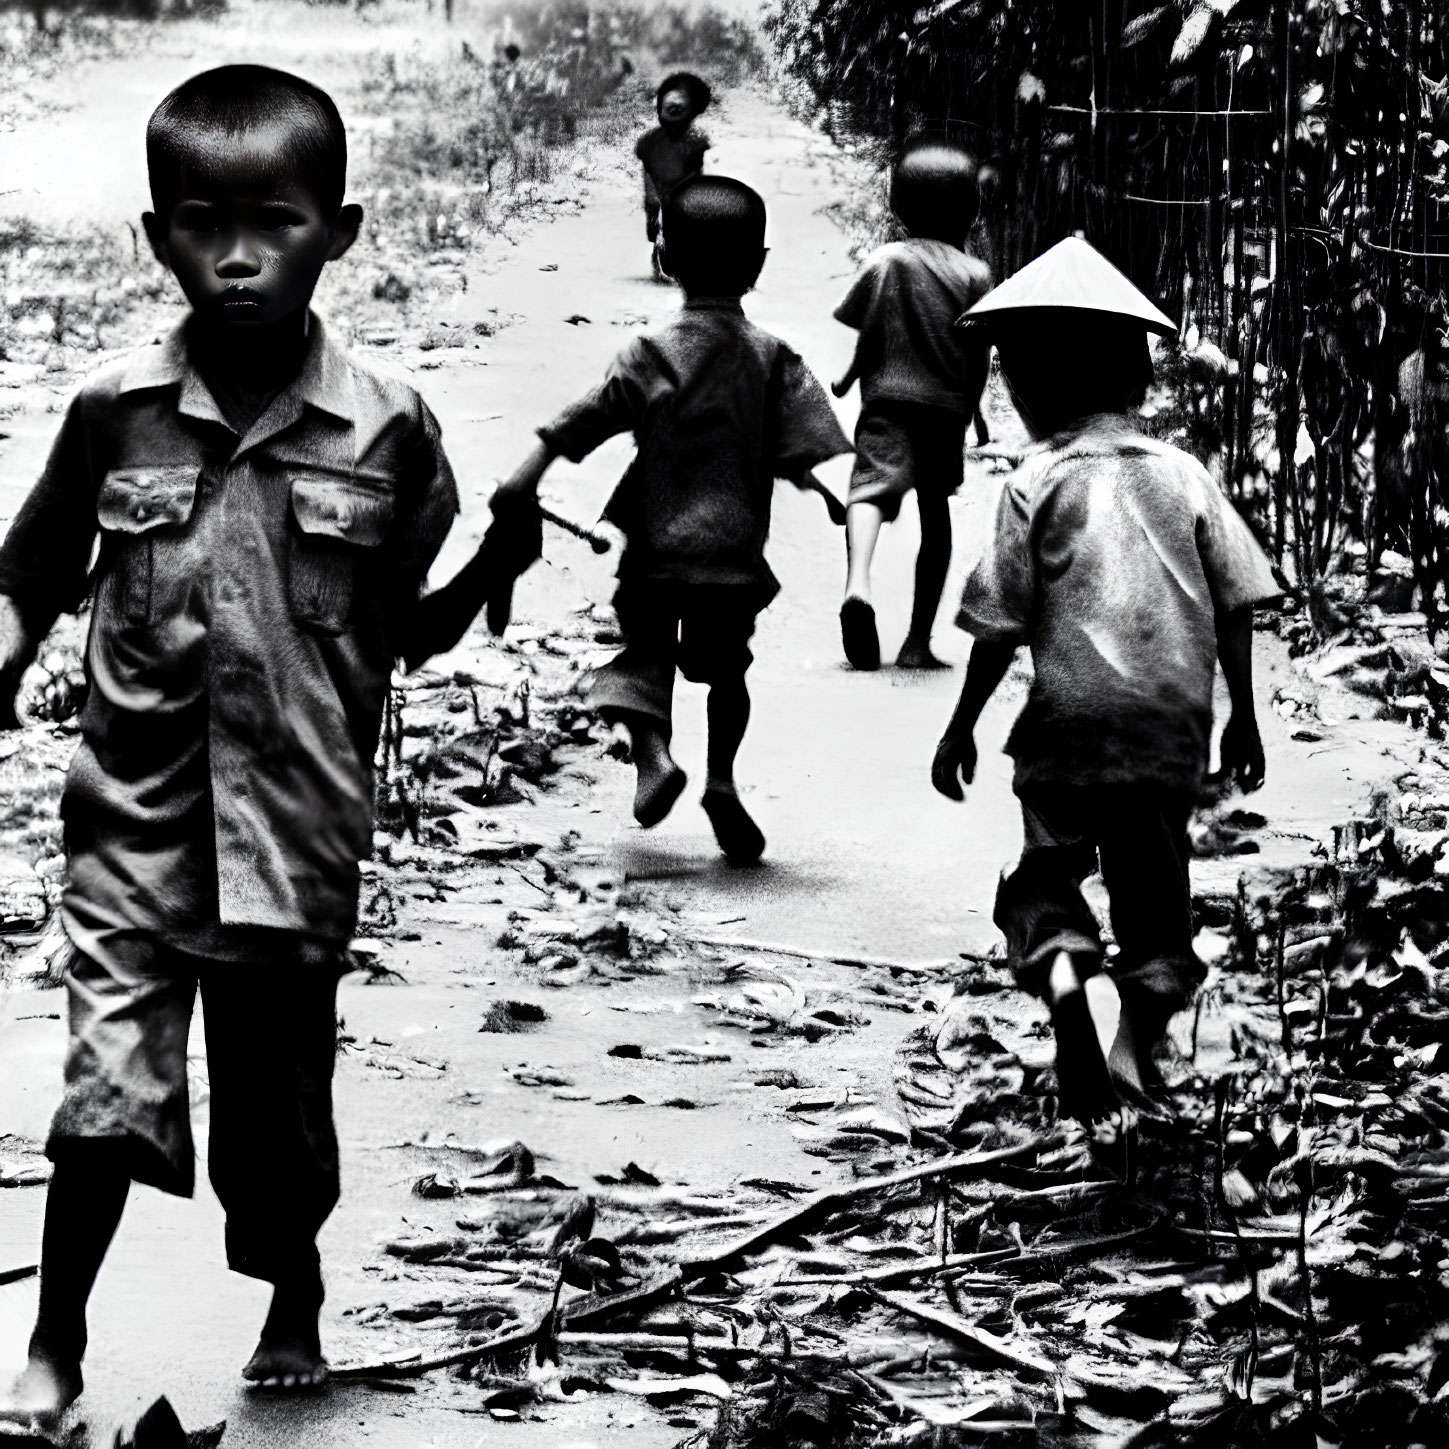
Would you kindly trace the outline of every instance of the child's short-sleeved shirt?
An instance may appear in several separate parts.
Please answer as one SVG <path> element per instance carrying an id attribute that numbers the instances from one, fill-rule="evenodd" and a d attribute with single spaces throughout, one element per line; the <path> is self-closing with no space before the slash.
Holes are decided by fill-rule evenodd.
<path id="1" fill-rule="evenodd" d="M 646 179 L 646 192 L 653 201 L 662 202 L 680 182 L 700 172 L 703 167 L 705 155 L 711 144 L 707 134 L 693 125 L 681 133 L 658 126 L 644 133 L 636 143 L 635 155 L 643 163 Z"/>
<path id="2" fill-rule="evenodd" d="M 238 439 L 189 359 L 184 329 L 103 369 L 84 385 L 69 409 L 47 466 L 0 547 L 0 586 L 35 633 L 94 593 L 86 663 L 90 688 L 62 801 L 69 859 L 68 899 L 91 921 L 147 932 L 194 954 L 241 960 L 268 930 L 345 943 L 355 926 L 360 862 L 371 852 L 373 761 L 397 634 L 457 511 L 458 497 L 435 420 L 412 388 L 368 371 L 332 344 L 314 317 L 302 369 Z"/>
<path id="3" fill-rule="evenodd" d="M 1170 445 L 1144 437 L 1120 414 L 1087 418 L 1028 457 L 1002 492 L 993 539 L 966 582 L 957 623 L 982 641 L 1030 647 L 1036 677 L 1006 747 L 1015 758 L 1017 791 L 1024 787 L 1149 782 L 1189 790 L 1197 788 L 1207 767 L 1217 646 L 1216 616 L 1271 600 L 1281 592 L 1252 533 L 1198 461 Z"/>
<path id="4" fill-rule="evenodd" d="M 956 321 L 992 287 L 989 269 L 977 257 L 936 239 L 910 238 L 884 245 L 869 255 L 834 317 L 860 334 L 849 376 L 859 377 L 863 406 L 881 399 L 920 403 L 964 413 L 973 408 L 986 375 L 987 345 L 967 330 L 955 327 Z"/>
<path id="5" fill-rule="evenodd" d="M 775 478 L 797 474 L 851 448 L 819 383 L 792 348 L 747 320 L 737 300 L 687 300 L 675 322 L 661 331 L 634 339 L 613 359 L 603 384 L 538 433 L 553 451 L 577 462 L 611 436 L 632 430 L 639 450 L 605 513 L 627 536 L 619 577 L 741 587 L 754 591 L 762 607 L 780 587 L 764 558 Z"/>

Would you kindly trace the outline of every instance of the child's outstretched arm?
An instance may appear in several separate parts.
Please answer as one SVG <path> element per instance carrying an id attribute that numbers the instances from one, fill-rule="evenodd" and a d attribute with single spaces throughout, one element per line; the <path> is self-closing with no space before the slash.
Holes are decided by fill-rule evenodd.
<path id="1" fill-rule="evenodd" d="M 1217 616 L 1216 625 L 1219 657 L 1230 697 L 1231 712 L 1220 741 L 1220 762 L 1223 775 L 1229 777 L 1245 792 L 1257 790 L 1265 782 L 1266 762 L 1258 725 L 1252 683 L 1252 606 L 1245 606 Z"/>
<path id="2" fill-rule="evenodd" d="M 938 792 L 958 802 L 964 799 L 963 785 L 972 783 L 977 762 L 974 729 L 982 711 L 1009 668 L 1016 651 L 1015 645 L 977 640 L 973 645 L 960 698 L 936 750 L 931 771 L 933 785 Z"/>
<path id="3" fill-rule="evenodd" d="M 412 671 L 429 658 L 454 648 L 486 605 L 490 631 L 500 635 L 507 626 L 514 582 L 541 555 L 541 519 L 536 498 L 538 485 L 554 454 L 541 442 L 513 475 L 496 489 L 490 503 L 494 519 L 475 554 L 450 581 L 418 600 L 404 635 L 403 662 Z"/>
<path id="4" fill-rule="evenodd" d="M 14 705 L 22 674 L 36 655 L 37 643 L 28 630 L 14 601 L 7 596 L 0 594 L 0 730 L 16 729 L 20 722 Z"/>

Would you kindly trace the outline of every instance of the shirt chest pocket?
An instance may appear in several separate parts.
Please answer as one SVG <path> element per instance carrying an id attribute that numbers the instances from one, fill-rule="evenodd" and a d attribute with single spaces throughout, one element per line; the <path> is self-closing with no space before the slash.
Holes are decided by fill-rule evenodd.
<path id="1" fill-rule="evenodd" d="M 307 630 L 333 635 L 345 632 L 356 623 L 370 597 L 381 551 L 395 513 L 393 485 L 389 479 L 346 479 L 333 475 L 298 473 L 291 484 L 291 507 L 295 526 L 290 540 L 288 566 L 289 602 L 294 619 Z"/>
<path id="2" fill-rule="evenodd" d="M 184 583 L 183 542 L 190 528 L 201 469 L 198 464 L 117 469 L 107 472 L 97 497 L 97 521 L 102 532 L 101 587 L 109 592 L 109 605 L 127 625 L 149 625 L 165 608 L 165 600 Z"/>

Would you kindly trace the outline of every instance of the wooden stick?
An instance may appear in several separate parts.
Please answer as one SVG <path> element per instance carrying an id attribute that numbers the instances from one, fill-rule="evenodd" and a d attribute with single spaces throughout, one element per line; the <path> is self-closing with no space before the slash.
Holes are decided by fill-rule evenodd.
<path id="1" fill-rule="evenodd" d="M 540 504 L 539 511 L 543 519 L 564 531 L 590 544 L 593 551 L 598 554 L 607 553 L 611 545 L 609 540 L 606 536 L 584 526 Z"/>
<path id="2" fill-rule="evenodd" d="M 1035 1139 L 1015 1147 L 983 1153 L 957 1155 L 880 1176 L 864 1178 L 837 1188 L 822 1189 L 804 1202 L 714 1254 L 681 1261 L 679 1265 L 686 1281 L 712 1272 L 737 1259 L 757 1252 L 775 1241 L 799 1231 L 803 1223 L 816 1216 L 839 1209 L 855 1201 L 916 1182 L 978 1172 L 997 1164 L 1035 1155 L 1060 1145 L 1064 1139 L 1059 1135 Z"/>
<path id="3" fill-rule="evenodd" d="M 39 1264 L 27 1264 L 0 1270 L 0 1286 L 27 1279 L 37 1276 L 39 1271 Z"/>
<path id="4" fill-rule="evenodd" d="M 527 1325 L 511 1330 L 483 1343 L 431 1356 L 411 1355 L 396 1359 L 333 1367 L 328 1376 L 335 1379 L 352 1379 L 374 1377 L 415 1377 L 438 1369 L 476 1362 L 526 1350 L 536 1342 L 552 1315 L 544 1313 Z M 605 1321 L 617 1314 L 638 1311 L 675 1292 L 682 1283 L 680 1271 L 675 1267 L 640 1286 L 613 1295 L 594 1295 L 560 1306 L 559 1320 L 582 1328 Z"/>
<path id="5" fill-rule="evenodd" d="M 1027 1350 L 1017 1348 L 992 1333 L 976 1327 L 953 1313 L 930 1308 L 904 1296 L 873 1289 L 870 1295 L 882 1303 L 964 1343 L 978 1348 L 1017 1371 L 1033 1378 L 1048 1379 L 1055 1377 L 1057 1369 L 1049 1360 Z"/>
<path id="6" fill-rule="evenodd" d="M 919 1262 L 893 1264 L 846 1274 L 793 1277 L 782 1280 L 782 1286 L 792 1287 L 798 1285 L 820 1286 L 837 1283 L 844 1285 L 866 1285 L 874 1283 L 885 1283 L 930 1277 L 960 1269 L 1003 1262 L 1020 1257 L 1020 1250 L 1012 1247 L 971 1254 L 949 1254 L 941 1259 L 924 1259 Z M 1011 1285 L 1002 1282 L 1001 1287 L 1005 1292 Z"/>
<path id="7" fill-rule="evenodd" d="M 769 955 L 782 955 L 798 959 L 870 969 L 883 969 L 914 974 L 924 974 L 958 968 L 961 958 L 911 962 L 881 957 L 845 954 L 790 946 L 782 943 L 699 934 L 681 934 L 680 939 L 696 944 L 727 950 L 736 950 Z"/>

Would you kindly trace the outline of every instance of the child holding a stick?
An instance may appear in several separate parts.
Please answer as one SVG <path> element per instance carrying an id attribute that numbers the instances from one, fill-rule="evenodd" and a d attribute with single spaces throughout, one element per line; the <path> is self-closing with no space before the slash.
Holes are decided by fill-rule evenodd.
<path id="1" fill-rule="evenodd" d="M 26 1367 L 0 1417 L 51 1420 L 81 1393 L 87 1302 L 134 1181 L 190 1196 L 195 1176 L 187 1075 L 188 1027 L 198 989 L 204 1005 L 210 1088 L 210 1176 L 225 1210 L 228 1265 L 273 1285 L 271 1306 L 243 1378 L 276 1390 L 315 1387 L 326 1375 L 317 1322 L 324 1294 L 316 1236 L 340 1195 L 332 1100 L 336 988 L 357 915 L 360 861 L 371 853 L 373 759 L 402 623 L 459 507 L 436 420 L 411 388 L 369 372 L 332 341 L 308 306 L 321 272 L 355 241 L 363 213 L 345 202 L 346 132 L 333 100 L 305 80 L 242 64 L 195 75 L 162 100 L 146 131 L 153 210 L 142 218 L 152 247 L 190 303 L 189 317 L 161 346 L 144 348 L 92 376 L 72 403 L 45 471 L 0 547 L 0 682 L 8 704 L 24 667 L 59 613 L 95 599 L 86 660 L 90 688 L 63 799 L 69 874 L 61 916 L 74 951 L 66 974 L 70 1040 L 63 1093 L 46 1149 L 55 1164 L 45 1211 L 39 1307 Z"/>

